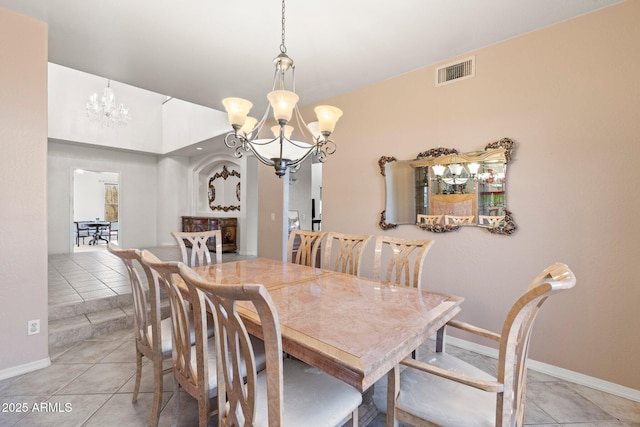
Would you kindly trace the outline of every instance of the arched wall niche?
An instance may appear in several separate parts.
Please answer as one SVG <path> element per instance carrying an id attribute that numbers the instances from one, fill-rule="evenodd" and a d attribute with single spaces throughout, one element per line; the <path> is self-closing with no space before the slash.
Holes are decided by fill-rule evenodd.
<path id="1" fill-rule="evenodd" d="M 244 184 L 242 175 L 242 165 L 239 158 L 220 154 L 208 156 L 193 166 L 192 170 L 194 205 L 197 215 L 218 216 L 237 216 L 242 210 L 241 188 Z"/>
<path id="2" fill-rule="evenodd" d="M 258 191 L 257 173 L 258 163 L 254 157 L 245 155 L 241 159 L 230 154 L 220 153 L 213 153 L 191 161 L 191 172 L 189 176 L 189 195 L 190 215 L 217 217 L 238 217 L 237 241 L 239 254 L 257 256 L 257 237 L 258 233 L 257 220 L 257 205 Z M 214 211 L 209 207 L 208 186 L 210 178 L 218 171 L 222 171 L 224 165 L 231 174 L 231 169 L 240 173 L 240 196 L 240 211 Z"/>

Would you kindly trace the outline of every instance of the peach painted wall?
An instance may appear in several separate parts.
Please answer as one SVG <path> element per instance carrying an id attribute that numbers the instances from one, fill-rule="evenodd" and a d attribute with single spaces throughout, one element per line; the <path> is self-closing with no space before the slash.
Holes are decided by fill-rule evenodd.
<path id="1" fill-rule="evenodd" d="M 46 210 L 47 128 L 47 26 L 43 23 L 0 8 L 0 109 L 0 226 L 0 344 L 0 377 L 11 376 L 22 369 L 33 369 L 48 365 L 47 290 L 47 217 Z M 41 334 L 27 336 L 27 321 L 37 319 L 41 322 Z"/>
<path id="2" fill-rule="evenodd" d="M 476 78 L 434 88 L 434 67 L 428 67 L 325 101 L 345 110 L 334 135 L 339 147 L 323 168 L 323 230 L 356 233 L 385 234 L 408 238 L 435 239 L 425 267 L 425 287 L 466 297 L 460 318 L 499 332 L 508 309 L 539 271 L 555 261 L 565 262 L 574 270 L 578 280 L 576 288 L 549 301 L 543 309 L 535 327 L 530 355 L 533 359 L 635 389 L 640 389 L 640 369 L 629 369 L 640 359 L 640 314 L 640 271 L 637 264 L 640 254 L 640 194 L 637 177 L 640 146 L 640 1 L 630 1 L 470 53 L 476 56 Z M 502 137 L 511 137 L 518 145 L 508 171 L 508 204 L 520 229 L 512 236 L 493 235 L 482 229 L 464 229 L 450 234 L 433 234 L 408 225 L 384 232 L 377 225 L 384 206 L 384 185 L 376 160 L 385 154 L 408 160 L 421 151 L 439 146 L 473 152 Z"/>

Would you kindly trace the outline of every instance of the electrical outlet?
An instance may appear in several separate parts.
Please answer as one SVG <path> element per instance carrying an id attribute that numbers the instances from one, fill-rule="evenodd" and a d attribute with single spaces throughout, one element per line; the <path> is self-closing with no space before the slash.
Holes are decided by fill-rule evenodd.
<path id="1" fill-rule="evenodd" d="M 40 321 L 39 319 L 37 320 L 32 320 L 28 321 L 28 335 L 40 334 Z"/>

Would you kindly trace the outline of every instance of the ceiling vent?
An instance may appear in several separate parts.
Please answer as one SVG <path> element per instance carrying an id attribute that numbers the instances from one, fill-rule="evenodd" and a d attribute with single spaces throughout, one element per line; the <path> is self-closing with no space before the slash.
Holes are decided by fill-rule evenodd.
<path id="1" fill-rule="evenodd" d="M 444 65 L 436 69 L 436 87 L 471 78 L 475 76 L 475 56 L 472 56 L 453 63 Z"/>

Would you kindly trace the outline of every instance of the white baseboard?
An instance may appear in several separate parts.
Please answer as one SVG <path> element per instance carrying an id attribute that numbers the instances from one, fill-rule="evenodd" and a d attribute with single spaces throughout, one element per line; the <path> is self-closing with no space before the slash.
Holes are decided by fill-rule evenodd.
<path id="1" fill-rule="evenodd" d="M 637 390 L 572 371 L 545 363 L 529 359 L 528 362 L 528 368 L 557 378 L 598 390 L 621 397 L 634 401 L 640 402 L 640 390 Z M 499 350 L 454 337 L 446 336 L 446 343 L 480 354 L 497 359 Z"/>
<path id="2" fill-rule="evenodd" d="M 0 380 L 2 380 L 34 371 L 47 367 L 51 365 L 51 361 L 49 357 L 25 364 L 12 367 L 0 371 Z"/>

